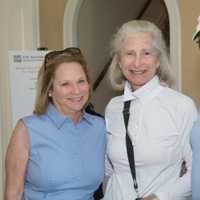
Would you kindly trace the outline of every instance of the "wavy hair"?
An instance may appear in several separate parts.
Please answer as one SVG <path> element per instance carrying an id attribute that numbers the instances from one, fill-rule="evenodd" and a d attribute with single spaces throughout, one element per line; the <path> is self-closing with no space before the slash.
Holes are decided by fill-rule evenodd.
<path id="1" fill-rule="evenodd" d="M 52 99 L 49 95 L 49 93 L 53 86 L 53 82 L 55 75 L 55 73 L 60 64 L 65 63 L 76 62 L 80 64 L 86 76 L 88 82 L 90 85 L 90 80 L 88 72 L 87 65 L 86 61 L 80 49 L 75 47 L 71 47 L 60 51 L 52 51 L 47 54 L 46 55 L 42 66 L 39 71 L 38 75 L 37 88 L 36 98 L 35 105 L 33 113 L 37 115 L 41 115 L 45 113 L 48 105 L 49 103 L 53 103 Z M 90 93 L 89 97 L 91 94 L 91 87 L 90 89 Z"/>
<path id="2" fill-rule="evenodd" d="M 152 47 L 157 51 L 157 55 L 160 62 L 160 65 L 156 72 L 156 73 L 160 80 L 162 82 L 170 87 L 172 87 L 174 83 L 174 78 L 172 72 L 172 68 L 169 61 L 169 57 L 168 52 L 161 30 L 154 24 L 148 21 L 144 20 L 132 20 L 122 25 L 114 36 L 112 41 L 111 44 L 111 51 L 112 61 L 110 67 L 109 73 L 109 77 L 112 87 L 117 90 L 123 90 L 124 86 L 125 77 L 123 75 L 119 65 L 120 56 L 120 52 L 122 47 L 123 42 L 129 37 L 130 37 L 131 33 L 137 32 L 141 32 L 150 33 L 150 34 L 152 38 Z"/>

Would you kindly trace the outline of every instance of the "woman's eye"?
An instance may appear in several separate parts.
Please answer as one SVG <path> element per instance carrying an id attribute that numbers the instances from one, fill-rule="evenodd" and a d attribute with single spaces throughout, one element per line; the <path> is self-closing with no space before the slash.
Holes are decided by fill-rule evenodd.
<path id="1" fill-rule="evenodd" d="M 151 52 L 147 51 L 146 52 L 145 50 L 144 55 L 151 55 Z"/>
<path id="2" fill-rule="evenodd" d="M 68 86 L 70 84 L 67 82 L 65 82 L 60 85 L 64 86 Z"/>
<path id="3" fill-rule="evenodd" d="M 87 81 L 83 79 L 81 79 L 77 82 L 80 83 L 85 83 Z"/>
<path id="4" fill-rule="evenodd" d="M 126 54 L 124 55 L 129 56 L 133 56 L 135 54 L 132 52 L 126 52 Z"/>

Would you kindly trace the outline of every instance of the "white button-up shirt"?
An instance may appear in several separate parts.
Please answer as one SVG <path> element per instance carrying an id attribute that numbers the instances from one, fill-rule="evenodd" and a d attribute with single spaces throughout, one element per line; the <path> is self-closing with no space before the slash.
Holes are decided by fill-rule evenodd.
<path id="1" fill-rule="evenodd" d="M 107 106 L 105 116 L 108 134 L 107 155 L 108 159 L 106 163 L 106 174 L 110 175 L 105 194 L 104 200 L 133 200 L 137 197 L 133 185 L 133 180 L 130 171 L 126 148 L 125 139 L 126 132 L 122 113 L 124 101 L 132 100 L 130 108 L 130 115 L 128 127 L 128 131 L 134 147 L 135 162 L 136 168 L 136 177 L 138 184 L 139 193 L 142 198 L 153 193 L 157 195 L 160 200 L 183 200 L 190 195 L 191 187 L 190 179 L 191 161 L 191 150 L 189 142 L 190 132 L 193 124 L 197 116 L 197 111 L 193 102 L 190 98 L 167 87 L 161 85 L 156 75 L 152 80 L 142 87 L 133 92 L 128 82 L 125 84 L 124 95 L 113 98 Z M 183 177 L 179 177 L 182 159 L 186 160 L 188 172 Z"/>

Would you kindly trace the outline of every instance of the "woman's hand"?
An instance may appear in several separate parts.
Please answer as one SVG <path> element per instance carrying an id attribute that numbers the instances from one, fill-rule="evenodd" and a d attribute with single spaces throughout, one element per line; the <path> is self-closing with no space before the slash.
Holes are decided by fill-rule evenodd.
<path id="1" fill-rule="evenodd" d="M 180 176 L 181 177 L 187 173 L 187 167 L 186 162 L 187 161 L 183 160 L 181 165 Z"/>

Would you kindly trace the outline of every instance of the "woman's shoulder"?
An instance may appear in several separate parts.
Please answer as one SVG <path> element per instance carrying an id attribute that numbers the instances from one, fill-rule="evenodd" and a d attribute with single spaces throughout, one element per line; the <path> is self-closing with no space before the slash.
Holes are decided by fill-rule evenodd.
<path id="1" fill-rule="evenodd" d="M 96 113 L 98 114 L 88 113 L 89 112 L 85 113 L 85 118 L 89 120 L 91 122 L 96 124 L 100 124 L 104 125 L 105 123 L 104 117 L 102 116 L 100 115 L 102 114 Z"/>
<path id="2" fill-rule="evenodd" d="M 85 115 L 84 116 L 87 122 L 87 124 L 91 125 L 88 127 L 92 128 L 90 129 L 94 131 L 95 129 L 95 133 L 98 135 L 102 135 L 103 132 L 103 135 L 106 135 L 106 126 L 105 122 L 104 117 L 97 115 L 96 115 L 89 113 L 85 113 Z"/>
<path id="3" fill-rule="evenodd" d="M 108 103 L 106 107 L 106 111 L 108 109 L 112 109 L 110 110 L 114 109 L 114 111 L 116 107 L 117 108 L 119 109 L 119 107 L 122 107 L 123 103 L 123 95 L 119 96 L 117 96 L 112 98 Z"/>
<path id="4" fill-rule="evenodd" d="M 44 120 L 44 115 L 39 115 L 31 114 L 33 115 L 28 115 L 23 117 L 22 119 L 21 117 L 21 121 L 26 125 L 28 125 L 34 123 L 40 122 Z"/>
<path id="5" fill-rule="evenodd" d="M 177 91 L 174 89 L 167 87 L 163 87 L 163 89 L 160 95 L 160 98 L 164 101 L 169 104 L 173 104 L 177 106 L 184 106 L 189 107 L 187 106 L 192 107 L 190 106 L 194 107 L 195 105 L 195 104 L 192 98 L 178 91 Z"/>

